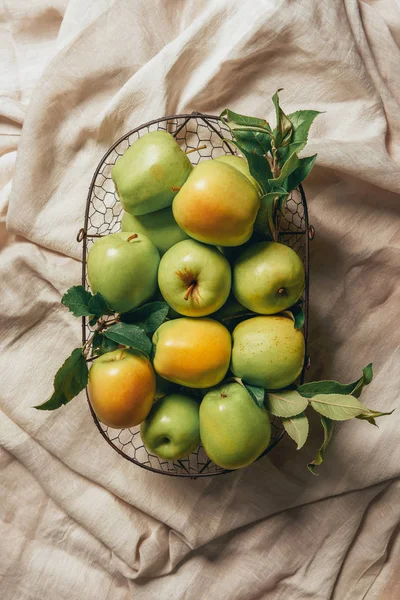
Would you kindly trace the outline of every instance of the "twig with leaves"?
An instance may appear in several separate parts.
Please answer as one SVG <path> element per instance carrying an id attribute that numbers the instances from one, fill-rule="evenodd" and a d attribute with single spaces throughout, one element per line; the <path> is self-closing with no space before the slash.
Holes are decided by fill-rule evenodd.
<path id="1" fill-rule="evenodd" d="M 272 98 L 276 115 L 276 126 L 273 130 L 266 120 L 242 115 L 227 109 L 222 112 L 221 118 L 230 130 L 233 138 L 232 142 L 239 150 L 247 160 L 251 174 L 257 181 L 260 193 L 260 213 L 269 230 L 273 240 L 278 240 L 280 220 L 287 200 L 290 194 L 309 174 L 316 160 L 316 155 L 299 159 L 298 154 L 306 145 L 310 128 L 319 111 L 311 110 L 302 110 L 286 115 L 279 105 L 279 89 Z"/>
<path id="2" fill-rule="evenodd" d="M 67 403 L 84 389 L 88 382 L 88 370 L 87 363 L 106 353 L 114 350 L 121 346 L 135 349 L 150 357 L 152 349 L 151 335 L 166 319 L 170 307 L 164 302 L 158 301 L 149 303 L 131 311 L 119 315 L 115 318 L 110 318 L 114 313 L 103 296 L 99 293 L 93 295 L 82 286 L 74 286 L 68 290 L 62 299 L 62 303 L 68 308 L 75 317 L 87 317 L 91 326 L 96 328 L 82 347 L 74 349 L 58 371 L 54 380 L 54 390 L 49 400 L 34 408 L 42 410 L 54 410 Z"/>

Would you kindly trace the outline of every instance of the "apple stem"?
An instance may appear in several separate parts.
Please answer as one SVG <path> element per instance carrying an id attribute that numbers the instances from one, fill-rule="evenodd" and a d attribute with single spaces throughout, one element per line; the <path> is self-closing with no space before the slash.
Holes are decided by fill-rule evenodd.
<path id="1" fill-rule="evenodd" d="M 173 187 L 172 186 L 171 191 L 176 192 L 181 190 L 181 187 Z"/>
<path id="2" fill-rule="evenodd" d="M 195 148 L 191 148 L 191 149 L 185 151 L 185 153 L 186 155 L 199 150 L 206 149 L 207 147 L 206 145 L 202 145 Z"/>
<path id="3" fill-rule="evenodd" d="M 86 358 L 86 362 L 91 362 L 98 358 L 99 356 L 100 355 L 96 355 L 89 358 Z"/>
<path id="4" fill-rule="evenodd" d="M 86 360 L 88 356 L 89 355 L 90 349 L 92 345 L 94 337 L 94 333 L 86 342 L 83 348 L 83 353 Z"/>
<path id="5" fill-rule="evenodd" d="M 102 320 L 98 321 L 98 330 L 97 328 L 98 333 L 101 333 L 110 326 L 115 324 L 119 322 L 119 320 L 117 317 L 116 319 L 110 320 Z"/>
<path id="6" fill-rule="evenodd" d="M 280 288 L 278 291 L 279 294 L 283 294 L 285 293 L 285 289 L 284 288 Z"/>
<path id="7" fill-rule="evenodd" d="M 93 342 L 95 332 L 102 333 L 103 329 L 107 329 L 110 326 L 119 322 L 118 318 L 109 321 L 99 320 L 97 329 L 86 341 L 82 349 L 85 360 L 89 361 L 97 357 L 88 358 Z"/>
<path id="8" fill-rule="evenodd" d="M 127 242 L 129 242 L 133 239 L 134 239 L 138 238 L 138 234 L 136 233 L 128 237 Z"/>
<path id="9" fill-rule="evenodd" d="M 192 293 L 197 283 L 198 282 L 192 282 L 188 288 L 186 293 L 183 299 L 187 301 Z"/>

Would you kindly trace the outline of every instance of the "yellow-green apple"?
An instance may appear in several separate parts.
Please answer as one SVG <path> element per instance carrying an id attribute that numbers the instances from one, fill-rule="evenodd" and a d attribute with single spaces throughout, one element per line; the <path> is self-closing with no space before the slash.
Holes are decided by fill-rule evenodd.
<path id="1" fill-rule="evenodd" d="M 175 311 L 186 316 L 197 317 L 205 316 L 219 309 L 226 301 L 230 292 L 231 284 L 231 267 L 226 258 L 214 247 L 192 240 L 184 240 L 175 245 L 166 252 L 160 262 L 158 273 L 158 285 L 165 300 Z"/>
<path id="2" fill-rule="evenodd" d="M 231 353 L 231 336 L 227 329 L 219 322 L 206 318 L 178 318 L 164 323 L 157 329 L 153 336 L 153 341 L 155 352 L 153 364 L 157 373 L 166 379 L 191 388 L 205 388 L 213 386 L 220 382 L 228 371 Z"/>
<path id="3" fill-rule="evenodd" d="M 142 354 L 133 350 L 122 348 L 104 354 L 95 360 L 89 372 L 89 382 L 88 386 L 91 405 L 99 420 L 106 425 L 116 429 L 132 427 L 141 423 L 146 417 L 151 409 L 155 393 L 156 385 L 155 373 L 149 360 Z"/>
<path id="4" fill-rule="evenodd" d="M 199 403 L 190 395 L 174 393 L 166 396 L 155 402 L 147 418 L 141 425 L 140 432 L 142 440 L 148 452 L 166 460 L 177 460 L 187 456 L 196 449 L 200 442 L 199 427 Z"/>
<path id="5" fill-rule="evenodd" d="M 249 180 L 256 188 L 258 191 L 258 186 L 257 182 L 253 176 L 251 175 L 247 161 L 245 158 L 230 154 L 226 154 L 213 159 L 215 160 L 229 165 L 237 169 L 245 175 Z"/>
<path id="6" fill-rule="evenodd" d="M 177 224 L 173 216 L 171 207 L 167 207 L 163 209 L 144 215 L 135 216 L 125 212 L 121 221 L 121 231 L 134 231 L 146 235 L 155 245 L 162 256 L 170 247 L 189 237 Z"/>
<path id="7" fill-rule="evenodd" d="M 226 469 L 237 469 L 248 465 L 258 458 L 269 445 L 271 434 L 271 428 L 269 416 L 265 407 L 258 407 L 244 387 L 238 383 L 225 383 L 208 392 L 203 399 L 200 408 L 200 435 L 202 444 L 207 455 L 214 463 Z"/>
<path id="8" fill-rule="evenodd" d="M 284 315 L 272 315 L 251 318 L 238 324 L 233 332 L 233 341 L 231 369 L 235 376 L 240 378 L 246 383 L 268 389 L 279 389 L 287 386 L 294 382 L 301 373 L 304 361 L 305 345 L 303 334 L 299 329 L 295 329 L 293 319 Z"/>
<path id="9" fill-rule="evenodd" d="M 133 215 L 141 215 L 160 210 L 170 205 L 179 188 L 184 184 L 192 169 L 190 160 L 181 149 L 172 135 L 164 131 L 154 131 L 144 135 L 130 146 L 112 168 L 112 178 L 114 182 L 117 194 L 125 210 Z"/>
<path id="10" fill-rule="evenodd" d="M 158 250 L 150 239 L 142 234 L 138 234 L 134 232 L 121 232 L 108 235 L 98 239 L 89 250 L 87 262 L 87 270 L 89 282 L 93 293 L 100 292 L 115 312 L 121 313 L 133 309 L 152 297 L 157 288 L 157 272 L 160 259 Z"/>
<path id="11" fill-rule="evenodd" d="M 260 201 L 256 188 L 250 182 L 245 175 L 235 168 L 220 161 L 208 160 L 202 162 L 195 167 L 186 182 L 173 200 L 173 212 L 175 219 L 181 228 L 193 238 L 205 243 L 222 246 L 237 246 L 245 243 L 251 236 Z"/>
<path id="12" fill-rule="evenodd" d="M 261 314 L 272 314 L 277 313 L 295 304 L 302 294 L 305 284 L 305 274 L 303 264 L 297 253 L 292 249 L 284 244 L 273 242 L 260 242 L 246 249 L 236 261 L 233 270 L 233 293 L 238 301 L 248 309 Z"/>

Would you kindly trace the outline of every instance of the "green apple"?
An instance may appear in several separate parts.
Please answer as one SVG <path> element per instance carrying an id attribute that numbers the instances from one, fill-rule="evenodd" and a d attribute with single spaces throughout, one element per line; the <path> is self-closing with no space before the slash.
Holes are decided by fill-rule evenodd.
<path id="1" fill-rule="evenodd" d="M 155 245 L 162 256 L 170 247 L 189 237 L 177 224 L 173 216 L 171 207 L 167 207 L 161 210 L 144 215 L 135 216 L 125 212 L 122 218 L 121 227 L 121 231 L 133 231 L 146 235 Z"/>
<path id="2" fill-rule="evenodd" d="M 170 394 L 155 402 L 147 418 L 141 425 L 140 431 L 142 440 L 148 452 L 166 460 L 177 460 L 187 456 L 196 449 L 200 442 L 199 429 L 199 403 L 193 397 L 182 394 Z"/>
<path id="3" fill-rule="evenodd" d="M 240 378 L 248 384 L 268 389 L 281 389 L 293 383 L 299 376 L 303 367 L 305 351 L 304 337 L 300 329 L 295 329 L 293 319 L 284 315 L 270 315 L 251 318 L 237 325 L 232 334 L 233 340 L 231 363 L 231 369 L 235 376 Z"/>
<path id="4" fill-rule="evenodd" d="M 248 179 L 256 188 L 258 191 L 258 186 L 257 182 L 253 176 L 251 175 L 247 161 L 245 158 L 230 154 L 226 154 L 218 157 L 213 160 L 222 162 L 231 166 L 237 169 L 245 175 Z"/>
<path id="5" fill-rule="evenodd" d="M 151 298 L 157 289 L 157 272 L 160 258 L 157 248 L 146 236 L 132 232 L 123 232 L 108 235 L 98 239 L 89 250 L 87 261 L 87 270 L 89 282 L 93 293 L 100 292 L 115 312 L 121 313 L 126 312 L 138 306 Z"/>
<path id="6" fill-rule="evenodd" d="M 265 407 L 259 408 L 244 387 L 238 383 L 226 383 L 219 386 L 206 394 L 200 406 L 200 435 L 202 444 L 207 455 L 214 463 L 226 469 L 236 469 L 247 466 L 256 460 L 269 445 L 271 434 L 271 428 L 269 416 Z"/>
<path id="7" fill-rule="evenodd" d="M 231 284 L 231 267 L 226 258 L 214 247 L 203 244 L 194 240 L 184 240 L 175 245 L 166 252 L 160 262 L 158 274 L 158 282 L 161 293 L 168 304 L 175 310 L 184 316 L 199 317 L 204 316 L 216 311 L 225 303 L 230 292 Z"/>
<path id="8" fill-rule="evenodd" d="M 118 196 L 125 210 L 134 215 L 141 215 L 160 210 L 170 205 L 179 188 L 184 184 L 192 169 L 190 160 L 181 149 L 172 135 L 164 131 L 154 131 L 146 134 L 132 144 L 115 164 L 112 169 L 112 176 Z"/>
<path id="9" fill-rule="evenodd" d="M 250 182 L 247 177 L 236 168 L 217 160 L 205 160 L 196 166 L 174 199 L 173 204 L 173 215 L 179 225 L 188 235 L 197 240 L 209 244 L 223 246 L 235 246 L 243 244 L 251 237 L 260 202 L 257 190 Z"/>
<path id="10" fill-rule="evenodd" d="M 280 312 L 296 303 L 301 296 L 305 285 L 305 273 L 302 261 L 294 250 L 283 244 L 275 242 L 261 242 L 246 249 L 237 259 L 233 269 L 233 293 L 238 301 L 244 306 L 252 311 L 262 314 L 272 314 Z"/>

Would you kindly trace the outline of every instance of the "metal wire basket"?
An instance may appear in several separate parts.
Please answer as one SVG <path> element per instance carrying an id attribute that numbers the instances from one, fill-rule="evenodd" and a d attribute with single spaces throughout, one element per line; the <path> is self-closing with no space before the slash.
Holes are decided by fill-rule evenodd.
<path id="1" fill-rule="evenodd" d="M 236 154 L 236 148 L 226 140 L 232 139 L 228 129 L 219 117 L 195 112 L 189 114 L 174 115 L 151 121 L 132 130 L 115 142 L 103 157 L 97 167 L 90 185 L 87 201 L 83 228 L 78 232 L 77 241 L 83 242 L 82 257 L 82 285 L 89 290 L 86 267 L 87 253 L 97 237 L 119 232 L 123 210 L 115 192 L 115 188 L 111 176 L 111 168 L 132 143 L 148 132 L 158 130 L 167 131 L 173 135 L 183 150 L 188 153 L 192 163 L 197 164 L 202 160 L 214 158 L 223 154 Z M 116 430 L 102 424 L 97 418 L 91 406 L 88 393 L 86 392 L 90 410 L 98 430 L 110 446 L 124 458 L 145 469 L 164 475 L 193 478 L 225 474 L 229 471 L 218 466 L 209 460 L 201 446 L 187 458 L 175 461 L 167 461 L 148 453 L 140 437 L 139 427 Z M 305 315 L 304 334 L 307 348 L 308 308 L 309 240 L 314 236 L 314 229 L 308 225 L 307 203 L 303 189 L 300 185 L 291 195 L 286 204 L 285 215 L 281 223 L 280 241 L 294 249 L 302 259 L 306 274 L 306 285 L 303 297 L 303 308 Z M 278 418 L 271 419 L 272 433 L 270 445 L 261 456 L 271 451 L 285 434 Z M 82 317 L 82 340 L 84 345 L 88 336 L 92 331 L 87 319 Z M 303 380 L 305 369 L 309 368 L 309 359 L 307 353 L 301 378 Z"/>

